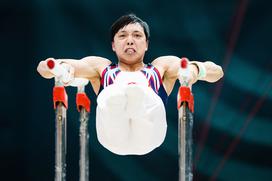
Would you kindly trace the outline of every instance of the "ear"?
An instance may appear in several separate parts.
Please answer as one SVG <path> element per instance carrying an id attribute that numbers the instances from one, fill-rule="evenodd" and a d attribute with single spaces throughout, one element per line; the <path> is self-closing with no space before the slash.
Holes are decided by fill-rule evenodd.
<path id="1" fill-rule="evenodd" d="M 112 49 L 115 53 L 116 48 L 115 50 L 115 45 L 113 40 L 112 43 Z"/>
<path id="2" fill-rule="evenodd" d="M 145 51 L 149 50 L 148 49 L 149 41 L 147 39 L 146 43 L 146 47 Z"/>

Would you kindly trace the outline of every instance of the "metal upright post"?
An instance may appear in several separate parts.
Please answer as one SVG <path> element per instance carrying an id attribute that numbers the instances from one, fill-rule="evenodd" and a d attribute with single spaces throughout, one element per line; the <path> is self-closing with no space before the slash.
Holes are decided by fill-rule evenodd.
<path id="1" fill-rule="evenodd" d="M 53 98 L 56 117 L 55 118 L 55 181 L 65 181 L 66 179 L 66 127 L 66 111 L 68 107 L 68 100 L 66 92 L 64 87 L 57 81 L 56 80 L 56 85 L 53 90 Z"/>
<path id="2" fill-rule="evenodd" d="M 79 181 L 88 181 L 89 179 L 89 139 L 88 124 L 90 108 L 90 101 L 84 91 L 84 86 L 79 86 L 78 89 L 77 97 L 76 98 L 77 108 L 80 113 L 80 120 L 79 118 L 80 124 L 79 132 L 80 142 L 80 156 L 79 165 L 80 171 L 79 169 L 80 175 Z"/>
<path id="3" fill-rule="evenodd" d="M 192 148 L 193 138 L 192 136 L 193 122 L 194 100 L 190 87 L 188 85 L 188 63 L 187 59 L 183 59 L 181 60 L 180 81 L 181 85 L 178 92 L 178 105 L 177 103 L 179 116 L 178 121 L 178 142 L 179 164 L 179 181 L 192 181 L 193 179 L 192 166 L 192 152 L 193 152 Z"/>
<path id="4" fill-rule="evenodd" d="M 88 130 L 88 123 L 90 108 L 90 101 L 86 95 L 84 91 L 84 87 L 88 84 L 89 80 L 84 78 L 76 78 L 72 77 L 67 69 L 56 60 L 53 58 L 49 58 L 46 60 L 48 69 L 55 77 L 55 86 L 53 92 L 54 107 L 56 110 L 56 123 L 55 144 L 55 181 L 65 181 L 66 177 L 66 111 L 68 107 L 68 98 L 64 86 L 64 81 L 66 86 L 72 86 L 78 88 L 77 98 L 76 99 L 78 111 L 80 112 L 80 181 L 87 181 L 89 177 L 89 166 L 88 147 L 89 149 L 88 141 L 89 137 Z"/>

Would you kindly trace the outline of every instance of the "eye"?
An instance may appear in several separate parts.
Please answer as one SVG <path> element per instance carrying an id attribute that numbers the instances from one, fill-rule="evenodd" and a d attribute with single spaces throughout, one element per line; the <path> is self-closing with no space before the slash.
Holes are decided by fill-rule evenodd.
<path id="1" fill-rule="evenodd" d="M 123 34 L 119 34 L 118 36 L 119 38 L 123 38 L 127 35 Z"/>
<path id="2" fill-rule="evenodd" d="M 135 34 L 134 36 L 137 38 L 141 38 L 143 36 L 140 34 Z"/>

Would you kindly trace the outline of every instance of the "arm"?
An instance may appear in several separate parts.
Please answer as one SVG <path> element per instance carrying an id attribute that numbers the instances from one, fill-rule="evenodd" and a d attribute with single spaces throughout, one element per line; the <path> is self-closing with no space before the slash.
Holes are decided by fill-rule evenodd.
<path id="1" fill-rule="evenodd" d="M 158 70 L 162 78 L 163 84 L 166 91 L 169 96 L 172 91 L 174 86 L 177 79 L 178 79 L 180 64 L 181 58 L 174 56 L 163 56 L 156 58 L 152 63 Z M 191 77 L 192 82 L 191 84 L 195 83 L 197 80 L 198 69 L 197 68 L 194 64 L 189 64 L 189 68 L 191 73 L 192 79 Z"/>
<path id="2" fill-rule="evenodd" d="M 168 95 L 170 94 L 176 81 L 178 77 L 178 70 L 179 72 L 181 58 L 174 56 L 164 56 L 156 58 L 152 63 L 159 71 L 163 80 L 163 84 L 165 88 Z M 206 62 L 202 63 L 202 62 L 193 61 L 189 63 L 189 67 L 191 74 L 191 80 L 190 84 L 194 84 L 197 80 L 204 80 L 210 82 L 214 82 L 218 80 L 223 76 L 223 72 L 221 67 L 211 62 Z M 204 73 L 203 75 L 203 70 L 205 71 Z M 198 73 L 202 73 L 201 75 Z"/>
<path id="3" fill-rule="evenodd" d="M 80 60 L 70 59 L 57 59 L 61 64 L 65 63 L 73 67 L 73 71 L 74 77 L 77 77 L 86 78 L 90 80 L 96 78 L 100 78 L 102 71 L 105 67 L 111 63 L 108 59 L 100 57 L 92 56 L 88 56 L 90 57 L 86 57 Z M 52 78 L 55 76 L 49 72 L 46 63 L 46 61 L 41 61 L 38 66 L 37 69 L 41 76 L 45 78 Z"/>
<path id="4" fill-rule="evenodd" d="M 198 69 L 198 80 L 203 80 L 209 82 L 215 82 L 222 78 L 224 74 L 223 70 L 222 70 L 221 66 L 217 65 L 214 63 L 210 61 L 202 62 L 195 61 L 191 61 L 190 63 L 196 65 Z M 203 74 L 200 72 L 204 71 L 204 73 Z"/>

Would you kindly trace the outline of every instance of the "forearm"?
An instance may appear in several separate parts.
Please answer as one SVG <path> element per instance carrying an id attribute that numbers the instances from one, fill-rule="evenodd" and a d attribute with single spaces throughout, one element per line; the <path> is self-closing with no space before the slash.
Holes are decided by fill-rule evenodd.
<path id="1" fill-rule="evenodd" d="M 72 66 L 74 70 L 74 77 L 86 78 L 90 79 L 91 78 L 97 74 L 96 65 L 92 63 L 92 59 L 94 62 L 96 60 L 93 60 L 93 57 L 84 58 L 79 60 L 73 59 L 57 59 L 57 60 L 61 65 L 64 64 L 68 64 Z"/>
<path id="2" fill-rule="evenodd" d="M 61 64 L 67 64 L 72 66 L 74 70 L 74 77 L 78 77 L 90 79 L 94 78 L 98 78 L 100 76 L 99 72 L 100 74 L 99 70 L 101 70 L 101 67 L 104 67 L 110 64 L 110 61 L 104 58 L 100 57 L 93 56 L 89 56 L 79 60 L 73 59 L 55 59 Z M 54 77 L 54 75 L 50 73 L 50 72 L 47 67 L 46 61 L 41 61 L 38 66 L 37 69 L 38 72 L 45 78 L 50 78 Z"/>
<path id="3" fill-rule="evenodd" d="M 37 68 L 37 70 L 40 74 L 42 77 L 47 78 L 49 79 L 54 77 L 54 73 L 53 75 L 49 69 L 48 70 L 47 61 L 48 59 L 52 59 L 50 58 L 47 59 L 40 62 Z M 64 63 L 66 63 L 73 66 L 74 67 L 78 61 L 79 60 L 71 59 L 56 59 L 54 60 L 61 64 Z"/>

